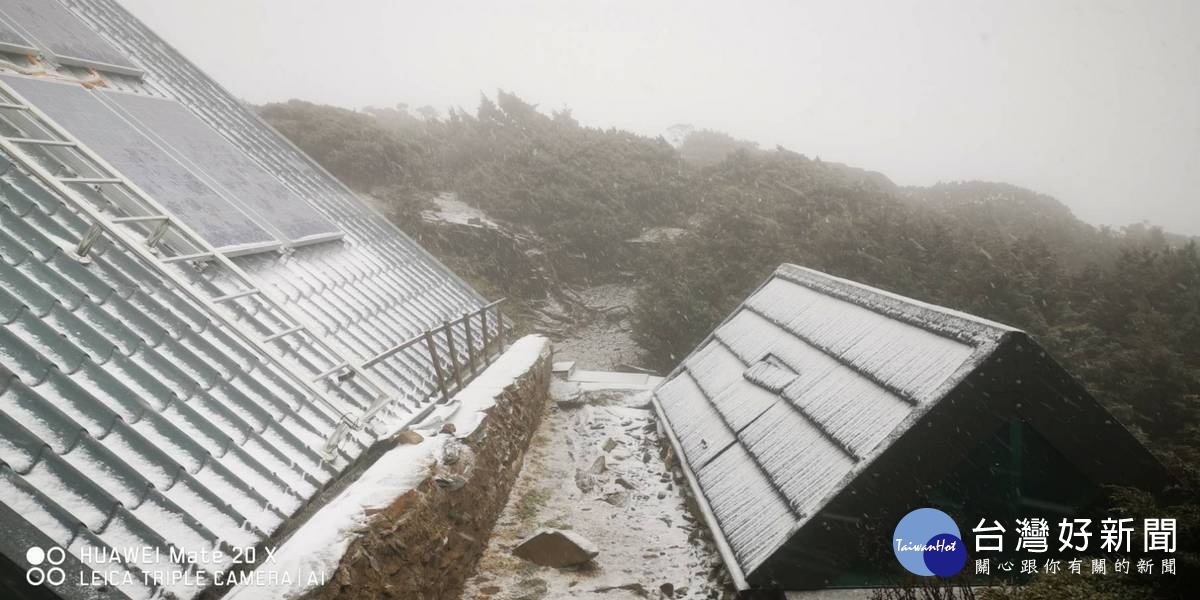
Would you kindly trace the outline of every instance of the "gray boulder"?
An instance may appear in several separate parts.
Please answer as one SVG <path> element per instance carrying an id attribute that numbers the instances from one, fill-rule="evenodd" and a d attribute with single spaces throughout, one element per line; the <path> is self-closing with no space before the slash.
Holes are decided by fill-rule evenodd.
<path id="1" fill-rule="evenodd" d="M 587 539 L 574 532 L 555 529 L 541 529 L 517 545 L 512 551 L 513 555 L 539 565 L 553 567 L 566 567 L 585 563 L 599 554 L 599 550 Z"/>

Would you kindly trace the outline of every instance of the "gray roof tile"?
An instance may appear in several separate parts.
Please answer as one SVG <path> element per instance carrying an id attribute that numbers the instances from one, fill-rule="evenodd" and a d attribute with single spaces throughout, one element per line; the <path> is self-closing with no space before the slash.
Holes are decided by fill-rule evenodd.
<path id="1" fill-rule="evenodd" d="M 19 379 L 11 379 L 7 388 L 0 396 L 0 410 L 15 422 L 20 424 L 35 435 L 57 453 L 64 453 L 74 446 L 84 427 L 68 417 L 52 405 L 48 403 L 36 392 L 22 383 Z"/>
<path id="2" fill-rule="evenodd" d="M 89 394 L 74 378 L 56 370 L 52 370 L 44 381 L 31 389 L 35 392 L 38 403 L 43 414 L 52 411 L 56 413 L 60 411 L 80 427 L 84 428 L 92 434 L 101 437 L 108 433 L 120 418 L 118 414 Z"/>
<path id="3" fill-rule="evenodd" d="M 754 464 L 754 460 L 742 446 L 735 443 L 697 470 L 698 480 L 716 517 L 729 537 L 729 542 L 743 564 L 751 568 L 758 565 L 789 537 L 799 522 L 798 517 L 773 485 Z"/>
<path id="4" fill-rule="evenodd" d="M 9 167 L 0 180 L 0 394 L 0 502 L 23 516 L 25 524 L 64 545 L 170 544 L 189 548 L 220 543 L 238 546 L 257 543 L 273 532 L 377 439 L 432 399 L 435 388 L 429 360 L 419 348 L 402 352 L 381 363 L 376 374 L 393 401 L 367 430 L 353 434 L 331 461 L 322 460 L 318 451 L 336 424 L 337 412 L 306 397 L 278 367 L 237 343 L 216 317 L 195 304 L 148 264 L 103 238 L 94 245 L 87 265 L 69 256 L 88 223 L 21 170 Z M 173 96 L 262 165 L 287 188 L 347 233 L 343 240 L 235 259 L 256 280 L 310 322 L 340 354 L 363 359 L 485 302 L 482 298 L 191 66 L 110 0 L 67 0 L 72 9 L 146 71 L 145 83 L 116 78 L 113 83 L 129 91 Z M 251 301 L 239 301 L 220 313 L 265 334 L 281 328 Z M 371 400 L 358 380 L 337 389 L 343 410 L 354 413 Z M 299 364 L 323 364 L 309 343 L 285 338 L 278 343 L 295 351 L 289 359 Z M 199 286 L 214 290 L 230 284 L 185 264 L 172 267 Z M 136 586 L 122 591 L 139 598 L 156 592 Z M 465 345 L 458 335 L 458 354 L 465 362 Z M 182 598 L 198 591 L 180 588 Z"/>
<path id="5" fill-rule="evenodd" d="M 0 464 L 0 501 L 20 515 L 28 522 L 57 543 L 65 545 L 73 539 L 80 520 L 48 497 L 38 489 L 28 483 L 7 464 Z"/>
<path id="6" fill-rule="evenodd" d="M 17 301 L 22 304 L 37 317 L 45 317 L 59 301 L 49 290 L 44 289 L 24 273 L 21 267 L 38 261 L 25 261 L 19 266 L 12 266 L 5 264 L 0 264 L 0 275 L 6 283 L 6 289 L 11 291 Z"/>
<path id="7" fill-rule="evenodd" d="M 41 382 L 56 365 L 35 350 L 19 336 L 17 325 L 21 316 L 29 314 L 23 305 L 19 305 L 16 313 L 0 332 L 0 358 L 8 371 L 14 373 L 23 380 L 35 384 Z"/>
<path id="8" fill-rule="evenodd" d="M 0 411 L 0 460 L 16 471 L 25 472 L 32 468 L 39 459 L 43 451 L 47 449 L 45 442 L 35 434 L 31 433 L 17 421 L 8 416 L 7 412 Z"/>
<path id="9" fill-rule="evenodd" d="M 7 224 L 6 219 L 17 219 L 6 209 L 0 208 L 0 257 L 6 265 L 17 265 L 24 261 L 28 258 L 30 253 L 27 247 L 16 239 L 3 230 Z"/>

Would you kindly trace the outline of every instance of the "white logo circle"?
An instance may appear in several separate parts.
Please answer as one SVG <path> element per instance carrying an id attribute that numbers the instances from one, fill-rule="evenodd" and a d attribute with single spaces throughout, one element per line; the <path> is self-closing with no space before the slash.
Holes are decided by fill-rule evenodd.
<path id="1" fill-rule="evenodd" d="M 62 585 L 65 581 L 65 572 L 62 568 L 54 567 L 47 570 L 46 579 L 49 584 L 57 586 Z"/>
<path id="2" fill-rule="evenodd" d="M 45 572 L 39 567 L 33 567 L 27 571 L 26 578 L 28 583 L 33 586 L 39 586 L 45 581 L 46 577 Z"/>
<path id="3" fill-rule="evenodd" d="M 27 549 L 26 558 L 32 567 L 26 571 L 26 580 L 32 586 L 39 586 L 45 583 L 55 586 L 62 585 L 66 578 L 64 570 L 57 566 L 52 566 L 46 570 L 37 565 L 47 562 L 51 565 L 62 565 L 65 561 L 65 550 L 57 545 L 44 550 L 40 547 L 34 546 Z"/>

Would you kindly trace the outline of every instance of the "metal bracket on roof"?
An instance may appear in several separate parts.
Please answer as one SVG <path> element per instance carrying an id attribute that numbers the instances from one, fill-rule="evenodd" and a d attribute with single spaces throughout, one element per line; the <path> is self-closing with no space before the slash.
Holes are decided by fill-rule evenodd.
<path id="1" fill-rule="evenodd" d="M 90 263 L 90 259 L 89 254 L 92 247 L 103 233 L 103 228 L 99 222 L 93 222 L 85 232 L 75 248 L 73 253 L 76 259 L 82 262 Z"/>
<path id="2" fill-rule="evenodd" d="M 326 460 L 330 460 L 335 457 L 340 446 L 345 437 L 349 434 L 351 427 L 345 421 L 339 421 L 336 425 L 334 430 L 328 437 L 323 445 L 321 454 Z"/>
<path id="3" fill-rule="evenodd" d="M 163 218 L 147 237 L 145 241 L 145 244 L 152 249 L 160 242 L 170 229 L 170 221 Z"/>
<path id="4" fill-rule="evenodd" d="M 296 336 L 315 359 L 311 369 L 332 375 L 330 364 L 354 372 L 355 383 L 369 394 L 372 411 L 387 404 L 390 398 L 379 383 L 356 362 L 352 362 L 314 333 L 304 318 L 270 296 L 240 266 L 161 205 L 38 108 L 28 102 L 9 83 L 0 80 L 0 118 L 18 134 L 0 136 L 0 148 L 47 187 L 73 206 L 92 223 L 72 252 L 83 261 L 94 244 L 104 233 L 142 260 L 156 267 L 159 274 L 223 325 L 253 354 L 264 356 L 301 391 L 334 414 L 337 424 L 323 447 L 327 457 L 331 457 L 351 427 L 362 427 L 373 413 L 365 410 L 356 418 L 346 413 L 359 410 L 352 399 L 334 396 L 313 384 L 312 375 L 299 372 L 305 367 L 285 358 L 294 350 L 281 339 Z M 228 275 L 224 279 L 237 290 L 211 290 L 197 286 L 184 269 L 175 268 L 170 264 L 199 262 Z M 253 303 L 260 320 L 269 330 L 264 337 L 235 313 L 222 312 L 229 302 L 240 299 Z M 78 186 L 104 186 L 97 194 L 83 194 Z M 170 246 L 164 254 L 159 243 L 169 233 Z M 57 173 L 46 165 L 50 161 L 61 166 Z M 337 378 L 333 387 L 342 382 L 349 378 Z"/>

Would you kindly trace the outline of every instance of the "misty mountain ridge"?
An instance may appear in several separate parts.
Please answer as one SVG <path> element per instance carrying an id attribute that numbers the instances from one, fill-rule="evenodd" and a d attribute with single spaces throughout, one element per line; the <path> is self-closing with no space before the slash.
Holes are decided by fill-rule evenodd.
<path id="1" fill-rule="evenodd" d="M 445 114 L 430 106 L 412 108 L 402 103 L 390 108 L 366 107 L 360 111 L 296 100 L 263 106 L 261 110 L 282 129 L 323 163 L 330 162 L 343 166 L 344 177 L 366 191 L 396 183 L 406 186 L 429 187 L 438 181 L 420 178 L 428 172 L 428 156 L 416 147 L 433 139 L 429 130 L 444 130 L 475 118 L 460 109 L 451 109 Z M 993 213 L 1007 206 L 1010 219 L 1002 219 L 1009 226 L 1045 224 L 1044 218 L 1074 228 L 1111 229 L 1083 223 L 1061 200 L 1003 182 L 973 181 L 940 182 L 930 186 L 897 186 L 884 173 L 817 158 L 812 159 L 814 168 L 823 169 L 850 184 L 872 185 L 905 201 L 927 203 L 935 209 L 951 212 L 978 210 Z M 573 120 L 568 109 L 546 115 L 512 95 L 500 91 L 498 100 L 509 105 L 524 104 L 519 115 L 575 125 L 581 129 L 637 139 L 646 144 L 664 143 L 675 149 L 681 162 L 698 169 L 716 165 L 738 152 L 760 155 L 772 153 L 791 154 L 807 160 L 806 156 L 779 146 L 771 150 L 760 149 L 757 143 L 722 132 L 677 123 L 655 138 L 621 130 L 583 127 Z M 319 142 L 339 133 L 353 139 L 348 146 L 365 145 L 350 153 L 345 149 Z M 1140 235 L 1160 227 L 1142 221 L 1119 228 Z M 1200 237 L 1161 232 L 1166 243 L 1181 245 Z M 321 124 L 333 130 L 307 129 Z M 293 126 L 304 122 L 306 130 Z"/>
<path id="2" fill-rule="evenodd" d="M 477 111 L 394 108 L 353 111 L 294 100 L 260 108 L 263 117 L 352 187 L 371 196 L 386 215 L 489 297 L 509 297 L 513 317 L 546 333 L 581 331 L 606 322 L 637 347 L 639 365 L 663 372 L 672 368 L 781 263 L 790 262 L 1018 327 L 1036 338 L 1075 375 L 1184 482 L 1171 506 L 1132 496 L 1126 514 L 1200 514 L 1194 503 L 1200 480 L 1200 310 L 1200 243 L 1140 223 L 1117 229 L 1088 225 L 1055 198 L 1010 184 L 972 181 L 901 187 L 880 173 L 826 161 L 782 148 L 768 150 L 719 132 L 674 131 L 676 140 L 580 125 L 566 108 L 546 114 L 511 93 L 482 98 Z M 596 307 L 578 299 L 607 288 L 634 302 Z M 477 221 L 429 217 L 464 202 Z M 1174 590 L 1189 589 L 1183 577 L 1150 582 Z M 1080 597 L 1128 597 L 1126 588 L 1106 596 L 1089 587 Z M 1180 525 L 1200 540 L 1200 518 Z M 1043 597 L 1064 596 L 1057 587 Z"/>

